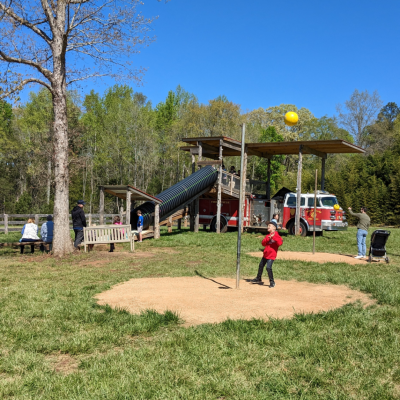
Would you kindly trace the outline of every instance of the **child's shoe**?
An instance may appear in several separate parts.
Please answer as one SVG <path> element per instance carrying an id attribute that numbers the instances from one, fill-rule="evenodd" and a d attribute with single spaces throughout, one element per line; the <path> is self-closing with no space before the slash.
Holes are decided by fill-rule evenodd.
<path id="1" fill-rule="evenodd" d="M 253 279 L 249 281 L 252 283 L 255 284 L 262 284 L 263 282 L 262 280 L 256 277 L 256 278 Z"/>
<path id="2" fill-rule="evenodd" d="M 275 286 L 275 282 L 274 281 L 270 281 L 270 285 L 269 286 L 270 288 L 274 288 Z"/>

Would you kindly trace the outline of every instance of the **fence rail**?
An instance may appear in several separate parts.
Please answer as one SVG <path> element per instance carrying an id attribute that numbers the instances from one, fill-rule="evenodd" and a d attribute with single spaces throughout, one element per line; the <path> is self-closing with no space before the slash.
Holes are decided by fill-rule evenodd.
<path id="1" fill-rule="evenodd" d="M 39 225 L 41 222 L 45 222 L 47 216 L 52 214 L 0 214 L 0 232 L 4 232 L 6 235 L 10 232 L 15 232 L 20 231 L 22 226 L 25 224 L 27 219 L 31 218 L 35 220 L 35 224 Z M 100 218 L 100 214 L 86 214 L 87 225 L 92 226 L 95 224 L 99 224 Z M 110 223 L 111 224 L 114 217 L 118 215 L 123 218 L 125 213 L 121 214 L 104 214 L 104 224 Z M 70 225 L 70 229 L 72 229 L 72 220 L 70 217 L 69 221 Z M 21 227 L 10 227 L 10 225 L 18 225 Z"/>

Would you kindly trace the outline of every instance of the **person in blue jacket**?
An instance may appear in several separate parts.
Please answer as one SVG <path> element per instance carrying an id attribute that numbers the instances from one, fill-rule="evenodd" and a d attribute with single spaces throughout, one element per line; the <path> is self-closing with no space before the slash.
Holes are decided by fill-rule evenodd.
<path id="1" fill-rule="evenodd" d="M 142 238 L 143 224 L 143 218 L 142 214 L 140 210 L 138 210 L 137 213 L 138 217 L 137 224 L 137 229 L 139 236 L 139 242 L 142 242 Z"/>
<path id="2" fill-rule="evenodd" d="M 47 222 L 44 223 L 41 228 L 41 233 L 42 241 L 49 244 L 49 251 L 53 250 L 52 249 L 53 234 L 54 228 L 54 224 L 52 215 L 48 215 L 47 218 Z M 45 249 L 43 244 L 40 245 L 40 250 L 43 252 Z"/>

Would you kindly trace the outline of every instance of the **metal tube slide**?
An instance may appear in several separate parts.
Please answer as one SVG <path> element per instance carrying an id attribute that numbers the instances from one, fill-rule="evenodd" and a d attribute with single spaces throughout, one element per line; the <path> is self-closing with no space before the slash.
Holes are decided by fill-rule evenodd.
<path id="1" fill-rule="evenodd" d="M 163 216 L 180 205 L 183 205 L 197 194 L 214 184 L 218 176 L 218 172 L 213 166 L 206 166 L 159 194 L 156 197 L 163 201 L 160 205 L 160 221 L 162 220 Z M 133 229 L 136 229 L 137 223 L 137 211 L 141 210 L 143 218 L 143 228 L 146 229 L 150 226 L 153 220 L 152 214 L 154 213 L 155 207 L 154 202 L 147 202 L 134 209 L 131 213 L 131 224 Z"/>

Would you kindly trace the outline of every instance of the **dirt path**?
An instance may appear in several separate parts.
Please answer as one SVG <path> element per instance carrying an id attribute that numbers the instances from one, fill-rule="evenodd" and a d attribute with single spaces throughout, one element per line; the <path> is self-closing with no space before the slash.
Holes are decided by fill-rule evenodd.
<path id="1" fill-rule="evenodd" d="M 290 260 L 309 261 L 321 263 L 331 262 L 338 263 L 347 263 L 352 265 L 361 264 L 368 264 L 367 259 L 355 259 L 353 255 L 322 253 L 302 252 L 280 251 L 278 253 L 277 259 L 286 260 Z M 250 255 L 261 259 L 262 255 L 261 251 L 257 252 L 247 253 Z"/>
<path id="2" fill-rule="evenodd" d="M 227 319 L 246 319 L 259 318 L 268 319 L 268 317 L 282 318 L 289 317 L 301 312 L 309 313 L 329 310 L 360 300 L 365 304 L 373 304 L 372 300 L 366 295 L 343 286 L 324 284 L 315 284 L 304 282 L 276 280 L 276 288 L 271 289 L 267 286 L 255 285 L 245 281 L 241 281 L 239 290 L 235 289 L 235 279 L 226 278 L 177 277 L 179 278 L 153 278 L 133 279 L 96 296 L 99 303 L 103 305 L 108 304 L 112 307 L 124 308 L 137 315 L 141 310 L 152 309 L 161 312 L 169 310 L 178 312 L 185 322 L 185 326 L 221 322 Z"/>

